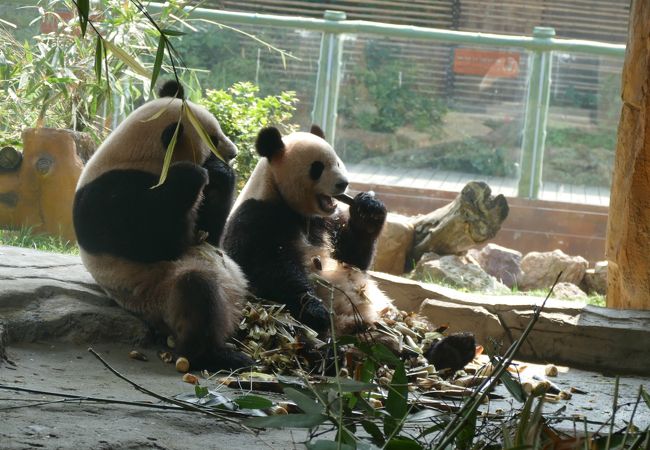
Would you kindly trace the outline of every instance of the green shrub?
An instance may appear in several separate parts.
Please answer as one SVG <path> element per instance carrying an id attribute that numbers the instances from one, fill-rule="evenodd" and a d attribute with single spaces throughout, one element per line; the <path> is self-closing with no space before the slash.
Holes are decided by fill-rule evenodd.
<path id="1" fill-rule="evenodd" d="M 293 91 L 286 91 L 274 96 L 259 97 L 259 87 L 249 82 L 240 82 L 233 84 L 228 90 L 207 90 L 204 97 L 197 102 L 207 108 L 218 120 L 225 135 L 229 137 L 237 146 L 239 150 L 235 160 L 234 165 L 239 177 L 239 187 L 241 188 L 252 172 L 259 158 L 254 150 L 254 142 L 257 134 L 261 128 L 268 126 L 277 126 L 283 134 L 295 131 L 297 127 L 289 123 L 295 109 L 295 105 L 298 101 Z"/>

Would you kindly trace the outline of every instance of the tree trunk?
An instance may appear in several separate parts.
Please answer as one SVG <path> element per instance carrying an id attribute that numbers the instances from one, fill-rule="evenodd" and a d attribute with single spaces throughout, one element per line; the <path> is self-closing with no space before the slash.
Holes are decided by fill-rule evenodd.
<path id="1" fill-rule="evenodd" d="M 650 2 L 635 0 L 631 8 L 628 41 L 622 77 L 622 97 L 623 103 L 619 127 L 614 172 L 612 183 L 606 243 L 606 252 L 608 263 L 608 281 L 607 306 L 613 308 L 650 309 L 650 176 L 650 99 L 648 95 L 650 88 L 649 42 L 650 36 Z"/>
<path id="2" fill-rule="evenodd" d="M 453 202 L 428 214 L 414 219 L 415 237 L 410 262 L 417 262 L 425 252 L 432 252 L 440 255 L 457 254 L 493 238 L 499 230 L 509 211 L 507 201 L 503 195 L 492 196 L 490 187 L 485 183 L 473 181 L 468 183 Z"/>

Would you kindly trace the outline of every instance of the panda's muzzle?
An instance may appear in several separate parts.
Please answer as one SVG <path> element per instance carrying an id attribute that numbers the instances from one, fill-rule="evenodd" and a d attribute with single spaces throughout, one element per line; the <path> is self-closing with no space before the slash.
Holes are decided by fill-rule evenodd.
<path id="1" fill-rule="evenodd" d="M 217 150 L 220 155 L 227 161 L 232 160 L 237 154 L 238 149 L 235 144 L 226 137 L 225 136 L 221 137 L 217 136 L 211 136 L 211 139 Z"/>

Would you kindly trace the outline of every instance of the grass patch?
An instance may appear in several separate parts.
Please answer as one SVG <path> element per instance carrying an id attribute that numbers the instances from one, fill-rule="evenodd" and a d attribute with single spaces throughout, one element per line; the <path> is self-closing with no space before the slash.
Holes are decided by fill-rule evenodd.
<path id="1" fill-rule="evenodd" d="M 39 233 L 35 233 L 31 227 L 24 227 L 17 230 L 12 230 L 0 229 L 0 245 L 21 247 L 50 252 L 68 254 L 79 254 L 77 244 L 66 240 L 59 236 L 53 236 Z"/>

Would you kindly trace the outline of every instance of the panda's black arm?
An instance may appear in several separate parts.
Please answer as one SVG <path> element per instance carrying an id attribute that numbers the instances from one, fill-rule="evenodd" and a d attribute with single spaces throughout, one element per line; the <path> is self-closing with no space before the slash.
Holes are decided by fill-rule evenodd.
<path id="1" fill-rule="evenodd" d="M 335 219 L 335 226 L 332 232 L 334 243 L 334 257 L 340 261 L 354 266 L 362 270 L 367 270 L 371 265 L 374 257 L 376 242 L 386 220 L 387 211 L 383 203 L 370 194 L 362 192 L 355 197 L 347 215 Z"/>
<path id="2" fill-rule="evenodd" d="M 107 253 L 143 262 L 177 259 L 195 240 L 195 223 L 191 211 L 201 191 L 208 180 L 206 171 L 197 165 L 187 162 L 178 162 L 170 167 L 166 181 L 159 187 L 151 189 L 158 181 L 157 175 L 137 170 L 116 170 L 105 173 L 78 190 L 74 199 L 73 216 L 79 244 L 90 253 Z"/>
<path id="3" fill-rule="evenodd" d="M 227 217 L 232 206 L 234 196 L 236 176 L 233 169 L 227 164 L 217 158 L 214 154 L 211 154 L 202 166 L 208 171 L 209 181 L 203 190 L 203 194 L 204 198 L 199 208 L 196 225 L 197 229 L 205 231 L 208 233 L 207 241 L 213 245 L 219 246 Z"/>
<path id="4" fill-rule="evenodd" d="M 286 304 L 292 314 L 319 332 L 330 323 L 327 311 L 315 296 L 313 285 L 303 261 L 304 256 L 300 245 L 303 220 L 285 206 L 256 200 L 246 200 L 229 219 L 224 237 L 223 248 L 230 257 L 240 265 L 250 283 L 251 292 L 258 297 Z"/>

